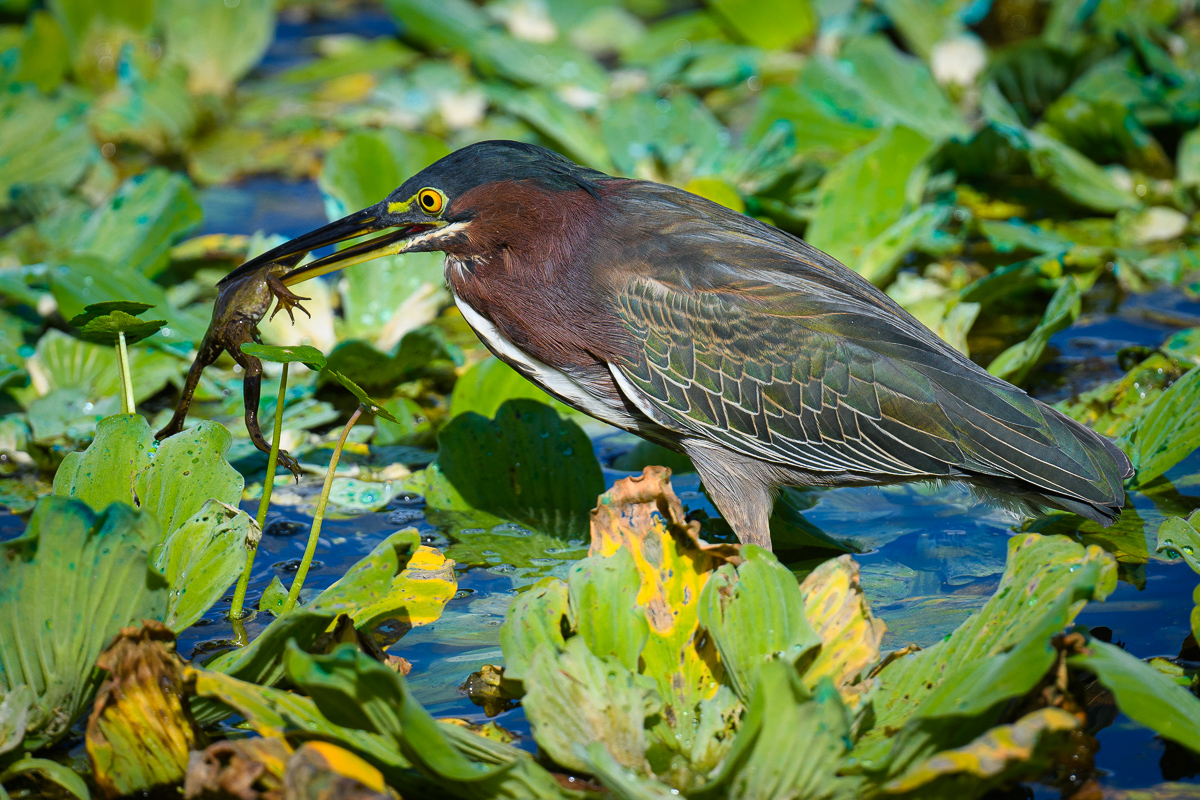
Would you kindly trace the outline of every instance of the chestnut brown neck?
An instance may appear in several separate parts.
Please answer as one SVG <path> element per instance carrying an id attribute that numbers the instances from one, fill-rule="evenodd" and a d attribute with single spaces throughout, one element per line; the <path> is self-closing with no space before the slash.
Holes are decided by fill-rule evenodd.
<path id="1" fill-rule="evenodd" d="M 591 366 L 624 349 L 619 324 L 601 295 L 588 265 L 594 262 L 587 255 L 601 218 L 603 202 L 582 189 L 565 191 L 544 188 L 534 183 L 507 181 L 479 186 L 455 200 L 450 215 L 471 215 L 466 235 L 444 245 L 447 256 L 447 279 L 456 295 L 495 324 L 508 340 L 545 363 L 558 367 Z"/>

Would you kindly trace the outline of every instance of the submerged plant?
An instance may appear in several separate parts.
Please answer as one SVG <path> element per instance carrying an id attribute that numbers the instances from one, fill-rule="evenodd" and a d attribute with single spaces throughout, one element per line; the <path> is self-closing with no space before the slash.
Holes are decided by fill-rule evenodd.
<path id="1" fill-rule="evenodd" d="M 286 613 L 295 606 L 314 555 L 338 462 L 343 448 L 351 430 L 364 411 L 375 414 L 398 424 L 398 420 L 389 412 L 366 395 L 364 391 L 348 378 L 335 371 L 327 370 L 328 374 L 340 383 L 356 397 L 358 404 L 343 429 L 333 449 L 315 512 L 304 554 L 292 584 L 279 612 Z"/>
<path id="2" fill-rule="evenodd" d="M 286 398 L 289 364 L 298 362 L 315 371 L 325 368 L 326 358 L 319 350 L 309 346 L 271 346 L 252 343 L 241 344 L 242 351 L 256 358 L 282 364 L 282 368 L 275 411 L 273 434 L 262 492 L 255 520 L 260 531 L 264 527 L 273 489 L 280 448 L 283 414 Z M 236 587 L 230 611 L 230 619 L 242 618 L 245 597 L 257 550 L 257 545 L 248 548 L 244 567 Z"/>
<path id="3" fill-rule="evenodd" d="M 87 305 L 83 313 L 71 319 L 70 324 L 79 330 L 80 338 L 98 344 L 115 345 L 117 349 L 122 393 L 122 413 L 131 414 L 135 411 L 134 394 L 127 345 L 140 341 L 158 332 L 167 324 L 165 320 L 141 320 L 137 317 L 154 306 L 150 304 L 124 301 L 111 301 Z"/>

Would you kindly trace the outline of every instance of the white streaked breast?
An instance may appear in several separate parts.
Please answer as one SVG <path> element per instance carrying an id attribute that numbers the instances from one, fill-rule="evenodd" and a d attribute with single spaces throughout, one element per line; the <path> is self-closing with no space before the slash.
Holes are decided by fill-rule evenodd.
<path id="1" fill-rule="evenodd" d="M 636 430 L 637 424 L 621 405 L 607 402 L 594 394 L 573 377 L 534 358 L 520 349 L 503 335 L 496 326 L 455 293 L 454 297 L 456 305 L 474 331 L 501 359 L 548 392 L 569 405 L 612 425 L 629 430 Z"/>

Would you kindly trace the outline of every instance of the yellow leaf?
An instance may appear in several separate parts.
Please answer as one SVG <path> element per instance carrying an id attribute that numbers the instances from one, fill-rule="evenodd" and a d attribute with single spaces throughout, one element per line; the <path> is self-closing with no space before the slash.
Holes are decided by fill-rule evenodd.
<path id="1" fill-rule="evenodd" d="M 822 641 L 821 651 L 804 674 L 804 684 L 813 689 L 822 677 L 829 677 L 849 704 L 855 706 L 858 693 L 849 689 L 862 670 L 878 662 L 880 646 L 886 627 L 883 621 L 874 617 L 860 587 L 858 565 L 848 554 L 826 561 L 810 573 L 800 585 L 805 605 L 805 616 Z"/>
<path id="2" fill-rule="evenodd" d="M 641 654 L 645 673 L 655 677 L 664 703 L 663 719 L 674 723 L 670 726 L 688 740 L 697 703 L 715 696 L 723 672 L 712 640 L 699 640 L 698 598 L 712 571 L 725 562 L 739 563 L 737 545 L 710 545 L 698 539 L 699 523 L 685 521 L 682 505 L 669 484 L 670 471 L 662 467 L 647 467 L 641 476 L 620 480 L 603 496 L 591 514 L 591 544 L 589 555 L 611 555 L 622 547 L 632 554 L 642 581 L 636 603 L 645 609 L 650 634 Z M 681 747 L 690 748 L 690 741 L 680 741 Z"/>
<path id="3" fill-rule="evenodd" d="M 1027 714 L 1015 723 L 994 728 L 962 747 L 938 753 L 906 771 L 903 775 L 886 784 L 883 789 L 891 794 L 911 791 L 944 776 L 957 775 L 969 775 L 978 778 L 993 778 L 1001 775 L 1010 764 L 1026 764 L 1037 755 L 1037 748 L 1043 736 L 1073 730 L 1079 726 L 1079 721 L 1071 714 L 1059 708 L 1049 707 Z"/>
<path id="4" fill-rule="evenodd" d="M 383 638 L 395 641 L 411 628 L 426 625 L 439 619 L 445 606 L 457 591 L 457 581 L 454 569 L 455 561 L 446 558 L 437 548 L 421 545 L 404 568 L 392 580 L 390 589 L 379 599 L 354 611 L 352 617 L 357 627 L 371 629 L 384 626 Z"/>

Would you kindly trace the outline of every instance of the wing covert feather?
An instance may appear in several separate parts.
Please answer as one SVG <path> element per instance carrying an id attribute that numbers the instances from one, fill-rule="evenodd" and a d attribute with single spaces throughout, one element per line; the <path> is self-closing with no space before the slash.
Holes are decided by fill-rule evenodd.
<path id="1" fill-rule="evenodd" d="M 640 348 L 640 355 L 615 366 L 669 424 L 683 434 L 708 438 L 744 455 L 808 471 L 867 475 L 887 479 L 984 475 L 1021 480 L 1056 494 L 1085 498 L 1089 502 L 1109 502 L 1122 489 L 1105 441 L 1006 383 L 994 378 L 941 342 L 914 335 L 915 320 L 885 313 L 825 287 L 803 292 L 762 280 L 731 279 L 725 286 L 697 288 L 667 279 L 665 270 L 655 277 L 635 277 L 616 293 L 616 312 Z"/>

